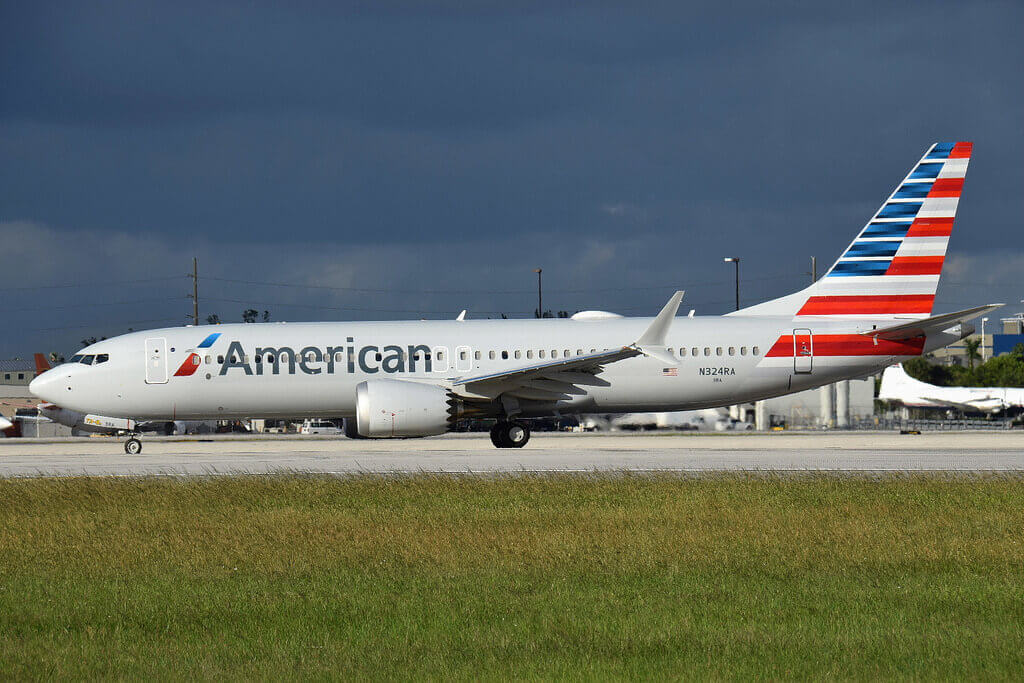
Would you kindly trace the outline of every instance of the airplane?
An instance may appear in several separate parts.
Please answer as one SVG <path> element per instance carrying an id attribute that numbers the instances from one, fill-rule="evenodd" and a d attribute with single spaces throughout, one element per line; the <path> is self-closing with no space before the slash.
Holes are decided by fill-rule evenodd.
<path id="1" fill-rule="evenodd" d="M 80 412 L 141 420 L 346 417 L 346 435 L 358 438 L 422 437 L 444 433 L 460 420 L 494 419 L 491 440 L 497 448 L 522 448 L 531 436 L 526 418 L 576 414 L 694 410 L 755 401 L 880 372 L 884 367 L 956 342 L 975 331 L 967 321 L 999 308 L 993 304 L 941 315 L 930 314 L 972 148 L 969 142 L 933 143 L 824 276 L 803 290 L 722 316 L 676 317 L 684 292 L 674 293 L 655 318 L 627 317 L 592 310 L 563 319 L 399 321 L 238 324 L 170 328 L 136 332 L 90 344 L 64 364 L 34 379 L 29 388 L 39 398 Z M 142 443 L 134 435 L 124 443 L 128 454 L 141 452 Z"/>
<path id="2" fill-rule="evenodd" d="M 0 414 L 0 434 L 8 438 L 15 437 L 20 435 L 20 431 L 16 425 Z"/>
<path id="3" fill-rule="evenodd" d="M 954 409 L 967 413 L 997 413 L 1012 408 L 1024 408 L 1024 388 L 980 387 L 941 387 L 922 382 L 908 375 L 901 363 L 889 367 L 884 371 L 879 392 L 879 399 L 897 402 L 907 407 L 941 408 Z"/>

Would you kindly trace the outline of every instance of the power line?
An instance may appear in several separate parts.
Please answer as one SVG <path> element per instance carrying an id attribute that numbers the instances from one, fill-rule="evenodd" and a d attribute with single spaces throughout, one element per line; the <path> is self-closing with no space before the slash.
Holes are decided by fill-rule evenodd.
<path id="1" fill-rule="evenodd" d="M 91 322 L 82 324 L 45 328 L 38 328 L 27 330 L 34 332 L 44 332 L 73 329 L 92 328 L 102 328 L 126 326 L 130 325 L 133 326 L 150 323 L 167 322 L 175 322 L 180 321 L 180 318 L 155 318 L 157 319 L 134 320 L 119 322 Z"/>
<path id="2" fill-rule="evenodd" d="M 5 312 L 23 312 L 64 310 L 97 307 L 159 303 L 165 303 L 171 301 L 184 299 L 189 297 L 178 296 L 180 297 L 168 297 L 152 299 L 144 299 L 129 301 L 107 302 L 97 302 L 72 305 L 54 306 L 36 306 L 12 309 L 4 309 Z"/>
<path id="3" fill-rule="evenodd" d="M 75 288 L 80 288 L 99 287 L 167 281 L 179 279 L 186 276 L 177 275 L 165 277 L 152 278 L 94 283 L 78 283 L 58 284 L 0 288 L 0 291 L 26 291 L 48 289 Z"/>
<path id="4" fill-rule="evenodd" d="M 476 288 L 452 290 L 370 288 L 348 287 L 246 280 L 208 276 L 206 280 L 244 284 L 250 286 L 260 286 L 337 291 L 360 293 L 432 294 L 454 295 L 481 294 L 533 294 L 536 290 L 484 290 Z M 637 287 L 622 287 L 567 289 L 548 289 L 548 291 L 565 294 L 634 291 L 673 290 L 681 285 L 679 282 L 671 284 Z M 745 279 L 744 282 L 761 282 L 797 279 L 798 275 L 789 274 L 765 277 Z M 731 284 L 732 281 L 712 280 L 714 281 L 693 281 L 682 284 L 686 286 L 717 285 Z"/>

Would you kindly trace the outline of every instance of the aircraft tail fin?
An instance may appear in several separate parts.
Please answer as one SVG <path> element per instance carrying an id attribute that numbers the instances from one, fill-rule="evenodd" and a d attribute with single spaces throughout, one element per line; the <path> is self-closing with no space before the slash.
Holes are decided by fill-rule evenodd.
<path id="1" fill-rule="evenodd" d="M 935 296 L 972 148 L 971 142 L 934 143 L 868 222 L 849 246 L 821 279 L 802 291 L 738 311 L 729 315 L 882 319 L 889 318 L 923 318 L 931 314 Z"/>
<path id="2" fill-rule="evenodd" d="M 916 379 L 907 374 L 901 363 L 887 367 L 883 373 L 878 398 L 882 400 L 901 400 L 922 395 L 922 390 L 930 390 L 935 388 L 934 386 Z"/>
<path id="3" fill-rule="evenodd" d="M 37 376 L 46 371 L 52 369 L 44 354 L 40 353 L 35 353 L 34 355 L 36 374 Z"/>

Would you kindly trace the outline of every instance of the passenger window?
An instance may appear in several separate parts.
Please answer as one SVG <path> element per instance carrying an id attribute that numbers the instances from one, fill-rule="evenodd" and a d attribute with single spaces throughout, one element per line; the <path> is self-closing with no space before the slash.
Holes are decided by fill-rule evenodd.
<path id="1" fill-rule="evenodd" d="M 493 351 L 489 351 L 489 358 L 490 360 L 494 360 L 495 358 L 495 351 L 491 350 Z"/>
<path id="2" fill-rule="evenodd" d="M 205 363 L 210 365 L 212 361 L 212 357 L 210 355 L 206 355 L 205 358 Z M 268 362 L 271 362 L 271 359 L 268 355 Z"/>
<path id="3" fill-rule="evenodd" d="M 723 355 L 723 348 L 721 347 L 716 347 L 716 355 L 720 356 Z"/>
<path id="4" fill-rule="evenodd" d="M 479 351 L 475 351 L 474 354 L 474 359 L 476 360 L 480 360 L 481 358 L 481 352 Z"/>
<path id="5" fill-rule="evenodd" d="M 519 359 L 521 358 L 521 353 L 518 349 L 514 351 L 514 358 L 518 360 Z"/>
<path id="6" fill-rule="evenodd" d="M 436 356 L 438 361 L 444 360 L 444 352 L 442 351 L 437 351 Z"/>
<path id="7" fill-rule="evenodd" d="M 554 349 L 552 350 L 551 351 L 551 358 L 554 359 L 558 357 L 558 351 Z"/>
<path id="8" fill-rule="evenodd" d="M 697 347 L 693 347 L 691 351 L 691 355 L 694 356 L 698 356 L 699 354 L 699 350 Z"/>
<path id="9" fill-rule="evenodd" d="M 740 348 L 740 354 L 741 356 L 745 356 L 747 352 L 747 347 L 743 346 L 741 347 Z"/>
<path id="10" fill-rule="evenodd" d="M 590 352 L 591 354 L 596 353 L 596 349 L 591 349 Z"/>
<path id="11" fill-rule="evenodd" d="M 753 347 L 752 348 L 752 355 L 759 355 L 759 347 L 755 346 Z"/>
<path id="12" fill-rule="evenodd" d="M 261 355 L 257 355 L 254 360 L 257 364 L 261 364 L 263 359 Z"/>
<path id="13" fill-rule="evenodd" d="M 735 354 L 735 347 L 729 347 L 728 349 L 728 353 L 730 356 L 734 356 Z"/>
<path id="14" fill-rule="evenodd" d="M 533 351 L 531 350 L 527 350 L 526 355 L 527 359 L 532 359 L 533 357 Z"/>
<path id="15" fill-rule="evenodd" d="M 275 362 L 275 358 L 273 354 L 268 354 L 267 357 L 267 363 L 271 363 Z M 210 356 L 206 357 L 209 358 L 209 357 Z"/>
<path id="16" fill-rule="evenodd" d="M 709 347 L 705 347 L 704 350 L 704 355 L 706 356 L 710 356 L 711 354 L 711 348 Z"/>
<path id="17" fill-rule="evenodd" d="M 224 363 L 224 356 L 222 355 L 218 355 L 217 358 L 217 363 L 222 364 Z"/>
<path id="18" fill-rule="evenodd" d="M 546 355 L 546 351 L 542 349 L 538 351 L 538 355 L 540 359 L 545 359 Z"/>
<path id="19" fill-rule="evenodd" d="M 508 351 L 504 349 L 501 353 L 501 358 L 506 361 L 509 357 Z"/>
<path id="20" fill-rule="evenodd" d="M 564 349 L 563 353 L 563 357 L 566 358 L 570 357 L 570 350 L 568 349 Z"/>
<path id="21" fill-rule="evenodd" d="M 467 358 L 467 353 L 464 351 L 460 351 L 459 356 L 460 360 L 466 360 Z"/>
<path id="22" fill-rule="evenodd" d="M 583 353 L 582 349 L 577 349 L 576 351 L 576 355 L 583 355 Z"/>
<path id="23" fill-rule="evenodd" d="M 335 362 L 339 363 L 343 361 L 343 354 L 340 352 L 336 352 L 335 355 Z"/>

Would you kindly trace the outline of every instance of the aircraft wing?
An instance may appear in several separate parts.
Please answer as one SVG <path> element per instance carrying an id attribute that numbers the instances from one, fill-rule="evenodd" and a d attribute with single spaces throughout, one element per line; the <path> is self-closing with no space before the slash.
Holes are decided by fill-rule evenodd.
<path id="1" fill-rule="evenodd" d="M 950 313 L 920 319 L 897 325 L 887 327 L 861 331 L 860 334 L 886 340 L 895 341 L 917 338 L 932 333 L 940 332 L 965 321 L 982 316 L 1003 306 L 1005 304 L 991 304 L 987 305 Z"/>
<path id="2" fill-rule="evenodd" d="M 505 394 L 520 399 L 548 401 L 568 399 L 574 394 L 586 393 L 580 386 L 609 386 L 608 382 L 597 377 L 605 365 L 644 354 L 669 365 L 677 365 L 678 361 L 664 348 L 667 334 L 685 292 L 678 291 L 669 300 L 648 328 L 635 343 L 618 348 L 584 355 L 521 366 L 482 375 L 469 375 L 458 378 L 452 382 L 453 387 L 464 387 L 471 393 L 490 396 Z"/>
<path id="3" fill-rule="evenodd" d="M 997 412 L 1006 407 L 1005 403 L 1000 399 L 996 397 L 980 399 L 983 403 L 976 404 L 968 402 L 957 402 L 939 398 L 923 396 L 921 398 L 933 403 L 966 412 Z M 987 406 L 983 402 L 988 402 Z"/>

